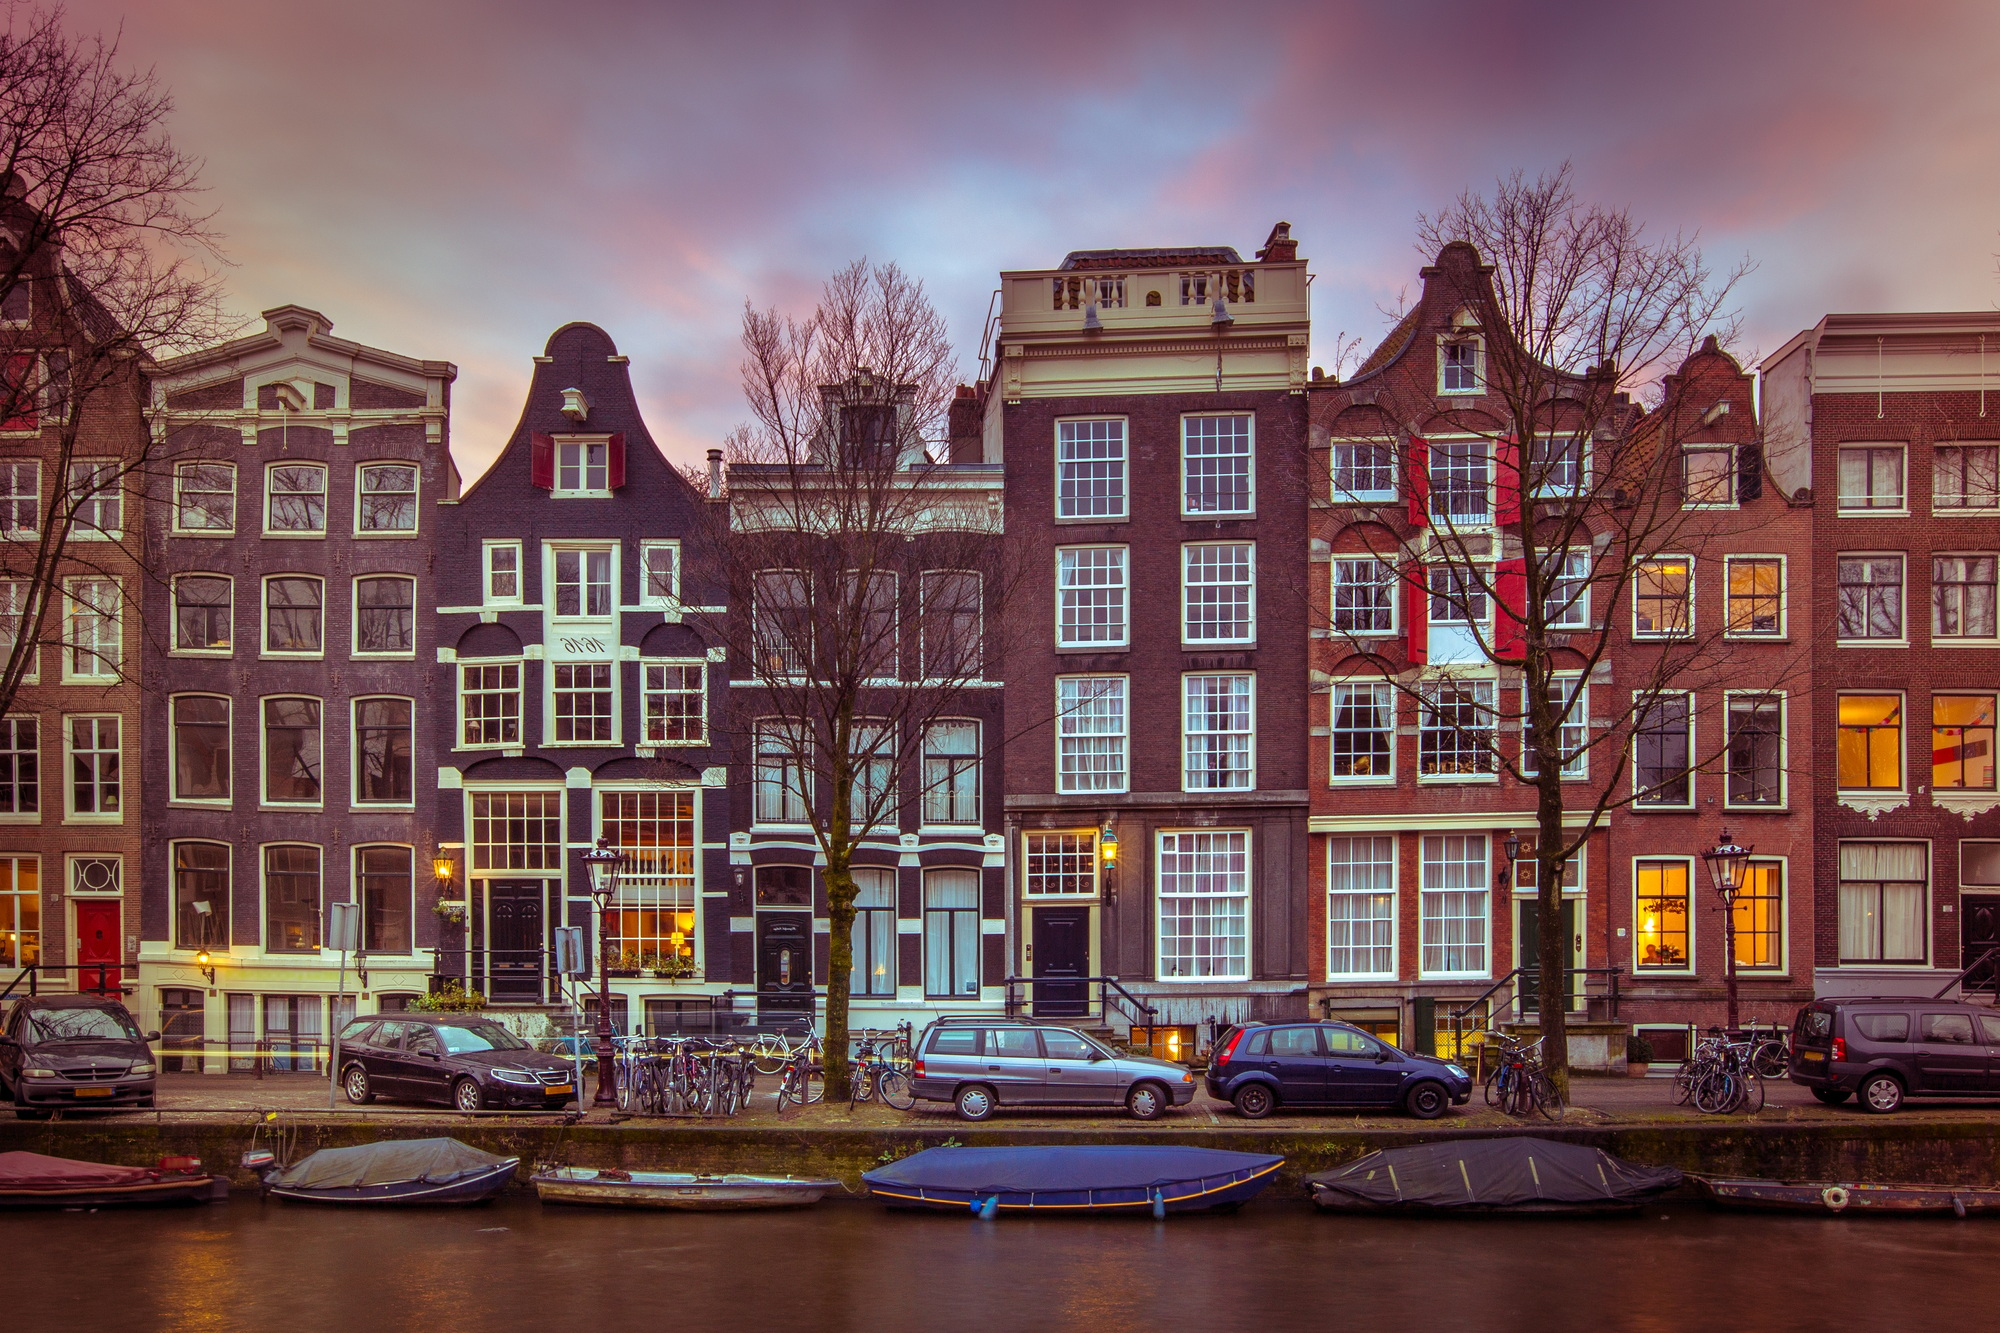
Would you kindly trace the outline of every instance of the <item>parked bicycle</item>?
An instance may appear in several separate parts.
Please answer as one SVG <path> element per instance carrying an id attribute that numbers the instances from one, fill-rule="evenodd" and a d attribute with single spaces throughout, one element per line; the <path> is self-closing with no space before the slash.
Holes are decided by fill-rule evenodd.
<path id="1" fill-rule="evenodd" d="M 1762 1109 L 1765 1099 L 1764 1083 L 1754 1062 L 1755 1041 L 1730 1042 L 1719 1028 L 1711 1029 L 1675 1073 L 1674 1089 L 1676 1103 L 1691 1103 L 1704 1114 L 1726 1114 L 1741 1110 L 1754 1113 Z"/>
<path id="2" fill-rule="evenodd" d="M 1511 1116 L 1522 1118 L 1537 1113 L 1550 1120 L 1561 1120 L 1566 1109 L 1561 1093 L 1543 1067 L 1540 1058 L 1541 1040 L 1525 1043 L 1496 1031 L 1484 1033 L 1489 1045 L 1499 1047 L 1494 1067 L 1487 1077 L 1484 1090 L 1485 1102 Z"/>
<path id="3" fill-rule="evenodd" d="M 866 1029 L 859 1040 L 850 1078 L 850 1106 L 879 1098 L 885 1103 L 899 1110 L 908 1110 L 914 1105 L 915 1095 L 911 1072 L 911 1025 L 905 1022 L 888 1034 Z"/>
<path id="4" fill-rule="evenodd" d="M 776 1109 L 781 1114 L 791 1105 L 801 1106 L 822 1101 L 825 1093 L 824 1066 L 817 1034 L 808 1034 L 808 1041 L 791 1051 L 780 1070 Z"/>
<path id="5" fill-rule="evenodd" d="M 1750 1048 L 1750 1062 L 1752 1069 L 1763 1079 L 1781 1079 L 1787 1075 L 1789 1064 L 1789 1048 L 1785 1033 L 1774 1024 L 1769 1030 L 1760 1029 L 1760 1020 L 1752 1019 L 1745 1024 L 1743 1038 Z"/>

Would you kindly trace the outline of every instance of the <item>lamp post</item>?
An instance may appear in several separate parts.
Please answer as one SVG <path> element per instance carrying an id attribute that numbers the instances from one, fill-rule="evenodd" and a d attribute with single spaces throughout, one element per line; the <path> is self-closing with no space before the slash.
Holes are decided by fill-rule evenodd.
<path id="1" fill-rule="evenodd" d="M 600 837 L 595 848 L 579 854 L 588 874 L 589 892 L 598 909 L 600 946 L 598 1012 L 595 1036 L 595 1054 L 597 1062 L 597 1085 L 592 1104 L 596 1107 L 615 1107 L 612 1031 L 609 989 L 610 949 L 609 911 L 624 859 L 623 853 L 610 845 L 608 839 Z"/>
<path id="2" fill-rule="evenodd" d="M 1714 888 L 1723 906 L 1724 914 L 1726 995 L 1726 1028 L 1732 1032 L 1738 1026 L 1738 1007 L 1735 950 L 1734 902 L 1743 888 L 1752 849 L 1735 843 L 1730 832 L 1724 827 L 1716 846 L 1702 854 Z"/>

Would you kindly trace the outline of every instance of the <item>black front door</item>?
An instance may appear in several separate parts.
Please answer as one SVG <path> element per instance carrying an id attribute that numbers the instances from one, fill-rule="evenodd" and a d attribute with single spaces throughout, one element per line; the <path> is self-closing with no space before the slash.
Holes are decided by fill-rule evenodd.
<path id="1" fill-rule="evenodd" d="M 1085 907 L 1038 907 L 1033 909 L 1032 946 L 1033 1014 L 1041 1018 L 1082 1017 L 1088 1014 L 1089 938 L 1089 909 Z"/>
<path id="2" fill-rule="evenodd" d="M 1517 899 L 1517 966 L 1530 969 L 1538 968 L 1539 960 L 1540 915 L 1538 898 Z M 1576 928 L 1576 899 L 1564 898 L 1561 909 L 1562 931 L 1572 942 L 1568 967 L 1580 967 L 1581 937 Z M 1539 985 L 1533 978 L 1523 977 L 1522 1008 L 1523 1015 L 1538 1013 Z M 1578 978 L 1572 973 L 1565 977 L 1565 996 L 1569 1008 L 1576 1009 L 1578 997 Z"/>
<path id="3" fill-rule="evenodd" d="M 1989 950 L 2000 946 L 2000 895 L 1967 895 L 1961 896 L 1962 967 L 1971 968 Z M 2000 992 L 2000 957 L 1996 957 L 1965 978 L 1962 986 L 1966 991 Z"/>
<path id="4" fill-rule="evenodd" d="M 759 1009 L 765 1011 L 810 1013 L 813 1007 L 813 945 L 811 911 L 761 911 L 757 913 L 757 950 Z"/>
<path id="5" fill-rule="evenodd" d="M 544 942 L 543 933 L 543 882 L 539 880 L 521 881 L 494 881 L 489 883 L 489 995 L 494 1001 L 535 1003 L 543 999 Z"/>

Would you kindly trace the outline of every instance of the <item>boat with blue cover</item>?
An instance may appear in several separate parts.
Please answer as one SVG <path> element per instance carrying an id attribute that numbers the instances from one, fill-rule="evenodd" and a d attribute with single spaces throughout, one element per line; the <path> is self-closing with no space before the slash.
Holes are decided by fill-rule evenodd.
<path id="1" fill-rule="evenodd" d="M 1114 1213 L 1153 1215 L 1236 1207 L 1261 1193 L 1285 1159 L 1278 1156 L 1169 1145 L 1076 1145 L 1070 1146 L 946 1147 L 929 1149 L 863 1175 L 872 1195 L 891 1206 L 968 1211 L 985 1218 L 1005 1213 L 1077 1214 Z"/>

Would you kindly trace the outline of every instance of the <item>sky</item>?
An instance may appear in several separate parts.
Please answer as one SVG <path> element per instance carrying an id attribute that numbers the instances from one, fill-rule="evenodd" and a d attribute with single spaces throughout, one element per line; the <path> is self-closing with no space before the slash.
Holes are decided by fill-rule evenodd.
<path id="1" fill-rule="evenodd" d="M 1339 333 L 1377 342 L 1402 291 L 1416 291 L 1415 218 L 1518 169 L 1532 176 L 1569 160 L 1583 198 L 1632 211 L 1655 234 L 1696 233 L 1715 266 L 1755 265 L 1737 289 L 1746 359 L 1770 351 L 1829 311 L 1994 308 L 2000 237 L 2000 5 L 1929 0 L 1679 0 L 1675 3 L 1177 3 L 613 3 L 608 0 L 68 0 L 72 28 L 120 34 L 121 52 L 172 90 L 174 140 L 196 157 L 226 245 L 230 306 L 243 317 L 288 302 L 323 311 L 340 337 L 458 365 L 451 438 L 467 479 L 489 465 L 517 421 L 533 357 L 564 322 L 597 322 L 628 356 L 650 432 L 673 459 L 695 459 L 745 417 L 738 375 L 743 304 L 807 312 L 824 277 L 856 258 L 895 262 L 923 282 L 951 326 L 968 377 L 1000 270 L 1054 267 L 1071 248 L 1227 244 L 1249 257 L 1283 218 L 1313 269 L 1314 359 L 1331 362 Z"/>

